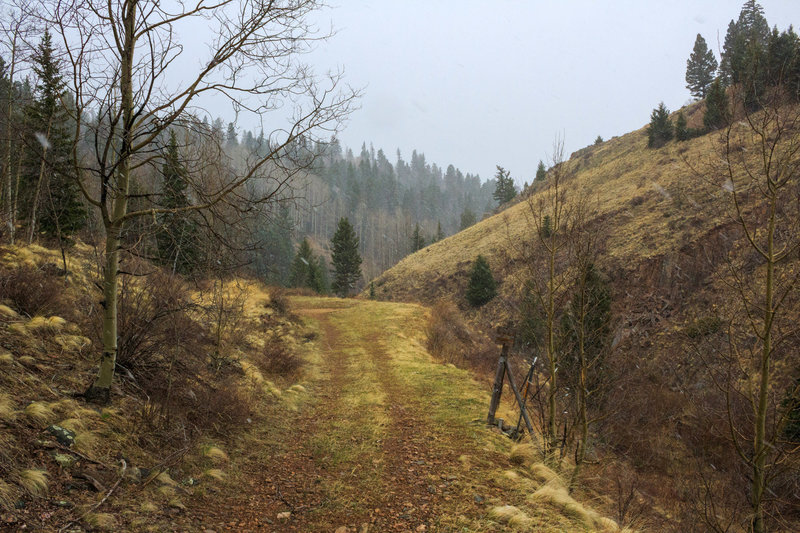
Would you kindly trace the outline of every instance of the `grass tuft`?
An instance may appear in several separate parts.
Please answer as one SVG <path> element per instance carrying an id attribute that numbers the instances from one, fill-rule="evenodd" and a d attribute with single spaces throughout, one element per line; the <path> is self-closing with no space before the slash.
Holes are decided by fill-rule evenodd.
<path id="1" fill-rule="evenodd" d="M 168 485 L 161 485 L 156 489 L 156 493 L 157 493 L 166 499 L 170 499 L 176 496 L 176 491 L 175 487 Z"/>
<path id="2" fill-rule="evenodd" d="M 527 529 L 533 522 L 531 518 L 517 507 L 510 505 L 505 505 L 492 508 L 489 513 L 489 516 L 501 522 L 506 524 L 514 529 Z"/>
<path id="3" fill-rule="evenodd" d="M 9 422 L 13 421 L 16 417 L 16 413 L 13 402 L 6 393 L 0 393 L 0 421 Z"/>
<path id="4" fill-rule="evenodd" d="M 18 313 L 9 307 L 5 305 L 0 304 L 0 316 L 13 319 L 18 318 Z"/>
<path id="5" fill-rule="evenodd" d="M 509 456 L 511 463 L 520 466 L 524 466 L 532 464 L 535 462 L 538 456 L 537 452 L 534 446 L 527 442 L 514 444 L 512 447 Z"/>
<path id="6" fill-rule="evenodd" d="M 224 471 L 220 469 L 213 468 L 205 471 L 203 475 L 218 481 L 222 481 L 227 477 Z"/>
<path id="7" fill-rule="evenodd" d="M 533 478 L 541 484 L 548 484 L 552 485 L 563 486 L 563 483 L 557 473 L 542 463 L 534 463 L 529 468 Z"/>
<path id="8" fill-rule="evenodd" d="M 28 469 L 20 472 L 18 476 L 19 478 L 19 485 L 28 493 L 32 496 L 37 497 L 46 495 L 48 491 L 48 472 L 37 469 Z"/>
<path id="9" fill-rule="evenodd" d="M 98 434 L 92 431 L 82 431 L 76 433 L 74 444 L 75 448 L 79 451 L 90 453 L 96 451 L 98 445 L 100 441 L 100 438 Z"/>
<path id="10" fill-rule="evenodd" d="M 210 445 L 203 448 L 202 455 L 210 459 L 214 462 L 227 462 L 229 459 L 228 455 L 220 448 L 214 445 Z"/>
<path id="11" fill-rule="evenodd" d="M 550 484 L 542 487 L 533 493 L 530 497 L 531 503 L 546 503 L 552 506 L 558 510 L 564 515 L 580 522 L 587 526 L 592 526 L 598 517 L 597 513 L 586 508 L 571 497 L 565 487 L 561 486 L 555 486 Z"/>
<path id="12" fill-rule="evenodd" d="M 140 504 L 139 508 L 142 513 L 146 513 L 147 514 L 156 512 L 159 509 L 158 506 L 153 503 L 149 501 L 145 501 Z"/>
<path id="13" fill-rule="evenodd" d="M 3 350 L 1 351 L 0 352 L 0 366 L 9 366 L 13 363 L 14 359 L 13 355 L 10 352 Z"/>
<path id="14" fill-rule="evenodd" d="M 12 485 L 1 479 L 0 480 L 0 509 L 13 509 L 17 498 L 17 489 Z"/>
<path id="15" fill-rule="evenodd" d="M 81 419 L 77 418 L 69 418 L 59 422 L 58 425 L 64 428 L 76 433 L 85 430 L 85 423 Z"/>
<path id="16" fill-rule="evenodd" d="M 88 513 L 84 518 L 85 522 L 95 529 L 107 531 L 113 531 L 116 527 L 116 518 L 111 513 Z"/>
<path id="17" fill-rule="evenodd" d="M 50 406 L 43 402 L 33 402 L 24 408 L 24 414 L 33 422 L 41 425 L 45 425 L 55 420 L 56 414 Z"/>
<path id="18" fill-rule="evenodd" d="M 177 482 L 173 479 L 172 480 L 171 476 L 165 471 L 160 473 L 156 476 L 156 480 L 163 485 L 171 486 L 172 487 L 177 486 Z"/>

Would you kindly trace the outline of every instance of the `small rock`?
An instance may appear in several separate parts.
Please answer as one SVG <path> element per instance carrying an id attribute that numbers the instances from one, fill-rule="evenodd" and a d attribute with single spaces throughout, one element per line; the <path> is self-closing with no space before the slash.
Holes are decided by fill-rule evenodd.
<path id="1" fill-rule="evenodd" d="M 276 514 L 278 515 L 277 516 L 277 519 L 280 520 L 288 520 L 291 516 L 291 512 L 287 511 Z"/>
<path id="2" fill-rule="evenodd" d="M 432 494 L 434 494 L 437 492 L 436 487 L 435 487 L 432 485 L 428 485 L 427 488 L 428 492 Z"/>
<path id="3" fill-rule="evenodd" d="M 475 502 L 479 504 L 484 502 L 484 498 L 480 495 L 475 494 L 473 498 Z"/>
<path id="4" fill-rule="evenodd" d="M 424 524 L 420 524 L 416 529 L 417 532 L 424 532 L 427 530 L 427 526 Z"/>
<path id="5" fill-rule="evenodd" d="M 56 425 L 47 426 L 46 431 L 55 438 L 57 442 L 63 446 L 68 447 L 72 446 L 74 444 L 75 436 L 74 432 L 60 426 Z"/>
<path id="6" fill-rule="evenodd" d="M 74 504 L 71 502 L 63 500 L 57 500 L 52 502 L 57 507 L 68 509 L 70 509 L 74 508 Z"/>
<path id="7" fill-rule="evenodd" d="M 348 533 L 349 531 L 349 529 L 345 526 L 341 526 L 335 530 L 335 533 Z"/>
<path id="8" fill-rule="evenodd" d="M 53 458 L 62 468 L 67 469 L 71 468 L 76 462 L 75 457 L 66 454 L 54 453 Z"/>

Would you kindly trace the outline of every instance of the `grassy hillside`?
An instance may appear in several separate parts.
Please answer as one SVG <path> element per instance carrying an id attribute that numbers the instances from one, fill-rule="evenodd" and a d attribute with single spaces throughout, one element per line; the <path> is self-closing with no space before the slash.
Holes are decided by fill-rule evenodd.
<path id="1" fill-rule="evenodd" d="M 709 193 L 689 166 L 702 164 L 712 149 L 714 136 L 704 136 L 681 143 L 672 143 L 658 150 L 646 150 L 646 127 L 633 132 L 575 152 L 565 164 L 570 177 L 566 185 L 570 189 L 587 191 L 597 208 L 596 222 L 605 224 L 607 254 L 605 260 L 610 268 L 630 269 L 632 261 L 639 263 L 656 258 L 664 258 L 699 240 L 723 221 L 708 213 Z M 374 280 L 377 294 L 385 299 L 431 301 L 441 296 L 462 297 L 466 283 L 466 273 L 477 255 L 485 255 L 501 281 L 501 294 L 510 296 L 516 288 L 513 281 L 519 273 L 513 262 L 514 244 L 531 238 L 532 225 L 527 218 L 529 207 L 525 199 L 455 235 L 436 243 L 406 258 Z M 685 110 L 691 123 L 699 119 L 696 105 Z M 522 194 L 536 196 L 536 189 L 532 188 Z"/>
<path id="2" fill-rule="evenodd" d="M 752 449 L 753 392 L 760 365 L 754 355 L 762 310 L 748 316 L 741 306 L 741 290 L 758 307 L 766 283 L 764 259 L 750 247 L 731 213 L 733 182 L 726 180 L 722 148 L 727 148 L 744 217 L 758 242 L 763 242 L 768 214 L 758 183 L 748 181 L 747 171 L 757 177 L 763 162 L 784 170 L 779 177 L 796 184 L 798 143 L 797 109 L 790 106 L 740 119 L 731 129 L 728 145 L 722 131 L 648 150 L 646 128 L 577 151 L 561 166 L 564 190 L 573 197 L 585 193 L 593 210 L 586 227 L 599 236 L 600 252 L 595 262 L 609 282 L 612 295 L 612 344 L 602 375 L 610 380 L 592 435 L 593 464 L 583 476 L 586 484 L 607 494 L 614 492 L 620 506 L 627 500 L 635 509 L 627 516 L 637 524 L 661 530 L 686 530 L 715 501 L 714 519 L 745 526 L 747 502 L 747 477 L 731 444 L 726 413 L 731 413 L 741 431 L 736 436 Z M 537 240 L 537 227 L 532 221 L 532 208 L 545 193 L 543 184 L 535 184 L 515 204 L 469 228 L 408 257 L 373 281 L 378 298 L 431 303 L 441 299 L 454 301 L 477 327 L 485 330 L 509 322 L 520 325 L 523 288 L 535 266 L 520 251 Z M 774 282 L 789 288 L 783 309 L 780 346 L 769 369 L 772 404 L 786 406 L 798 378 L 794 364 L 798 338 L 793 332 L 800 314 L 796 287 L 791 288 L 800 266 L 793 255 L 786 257 Z M 497 298 L 478 310 L 469 307 L 464 297 L 470 267 L 479 253 L 487 258 L 499 285 Z M 788 201 L 775 211 L 785 224 L 776 237 L 792 249 L 798 225 L 796 189 L 786 190 Z M 775 486 L 784 492 L 796 484 L 796 458 L 778 467 Z M 753 132 L 770 116 L 783 116 L 781 126 L 760 137 Z M 691 127 L 698 127 L 703 107 L 695 104 L 683 110 Z M 786 522 L 799 519 L 794 503 L 777 499 Z M 517 358 L 544 356 L 530 347 L 517 344 Z M 726 405 L 723 389 L 739 391 Z"/>

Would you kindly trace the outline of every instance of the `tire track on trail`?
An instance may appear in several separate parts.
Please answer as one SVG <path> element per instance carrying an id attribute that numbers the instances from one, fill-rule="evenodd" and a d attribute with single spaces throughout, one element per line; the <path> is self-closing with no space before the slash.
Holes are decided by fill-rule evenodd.
<path id="1" fill-rule="evenodd" d="M 250 455 L 240 463 L 239 491 L 205 495 L 190 506 L 192 531 L 345 531 L 350 533 L 435 531 L 438 518 L 452 509 L 459 478 L 463 477 L 457 459 L 464 450 L 439 441 L 439 429 L 427 411 L 429 398 L 421 398 L 416 375 L 405 374 L 392 351 L 405 322 L 405 314 L 393 314 L 390 308 L 355 302 L 333 308 L 300 307 L 294 311 L 316 324 L 320 334 L 308 388 L 310 396 L 297 412 L 275 409 L 276 417 L 268 414 L 265 427 L 257 429 L 254 442 L 249 443 Z"/>

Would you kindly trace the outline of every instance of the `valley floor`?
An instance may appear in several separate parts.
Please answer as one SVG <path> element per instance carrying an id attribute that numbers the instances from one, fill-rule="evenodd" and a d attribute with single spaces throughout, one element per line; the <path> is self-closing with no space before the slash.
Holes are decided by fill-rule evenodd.
<path id="1" fill-rule="evenodd" d="M 433 362 L 423 347 L 425 310 L 416 305 L 298 297 L 293 300 L 293 307 L 317 333 L 310 350 L 305 383 L 284 394 L 297 395 L 296 408 L 277 418 L 267 415 L 268 425 L 256 429 L 238 443 L 241 450 L 232 455 L 238 473 L 220 490 L 194 498 L 186 511 L 174 516 L 169 527 L 175 531 L 351 531 L 501 531 L 506 527 L 487 517 L 494 506 L 510 504 L 523 507 L 530 492 L 510 469 L 508 439 L 487 429 L 484 422 L 488 396 L 466 371 Z M 527 510 L 525 529 L 539 531 L 585 530 L 544 504 Z"/>

